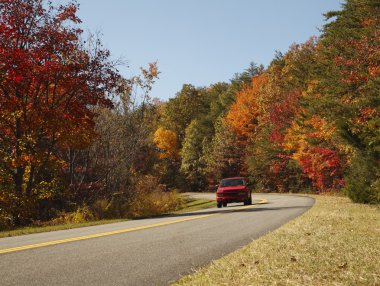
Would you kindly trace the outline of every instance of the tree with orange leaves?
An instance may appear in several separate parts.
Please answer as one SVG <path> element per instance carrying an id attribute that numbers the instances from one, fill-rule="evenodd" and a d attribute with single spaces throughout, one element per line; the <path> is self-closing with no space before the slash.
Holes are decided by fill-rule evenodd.
<path id="1" fill-rule="evenodd" d="M 237 93 L 236 97 L 236 101 L 232 104 L 226 117 L 228 123 L 239 138 L 242 145 L 245 146 L 254 136 L 259 119 L 262 114 L 262 110 L 260 107 L 260 102 L 262 99 L 260 92 L 265 85 L 268 81 L 268 76 L 264 73 L 262 73 L 257 76 L 253 77 L 251 83 L 245 86 L 242 90 Z"/>

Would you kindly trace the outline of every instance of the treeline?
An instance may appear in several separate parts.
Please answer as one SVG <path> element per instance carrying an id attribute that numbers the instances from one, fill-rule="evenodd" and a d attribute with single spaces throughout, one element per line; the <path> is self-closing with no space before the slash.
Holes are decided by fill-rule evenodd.
<path id="1" fill-rule="evenodd" d="M 348 0 L 340 11 L 326 13 L 327 22 L 319 38 L 312 38 L 305 43 L 292 45 L 285 54 L 278 53 L 266 69 L 253 64 L 243 73 L 238 75 L 229 83 L 218 83 L 205 88 L 197 88 L 186 84 L 176 97 L 163 104 L 159 124 L 154 139 L 160 152 L 160 180 L 171 186 L 179 186 L 193 190 L 204 190 L 215 180 L 223 177 L 241 175 L 249 177 L 257 190 L 282 192 L 311 190 L 317 193 L 344 190 L 355 202 L 380 203 L 379 155 L 380 139 L 379 103 L 380 99 L 380 45 L 380 3 L 376 0 Z"/>
<path id="2" fill-rule="evenodd" d="M 119 73 L 108 52 L 95 36 L 83 41 L 83 32 L 78 28 L 77 5 L 73 3 L 58 7 L 40 1 L 28 0 L 0 1 L 0 229 L 29 224 L 75 222 L 94 219 L 143 216 L 166 212 L 177 208 L 181 203 L 174 191 L 205 191 L 221 177 L 241 175 L 249 177 L 258 191 L 296 192 L 306 190 L 317 192 L 344 191 L 356 202 L 380 203 L 379 156 L 379 86 L 380 63 L 379 30 L 380 3 L 376 0 L 348 0 L 342 10 L 325 15 L 329 19 L 319 38 L 312 38 L 304 44 L 294 45 L 284 54 L 278 53 L 267 68 L 251 64 L 248 69 L 235 75 L 230 82 L 201 87 L 185 84 L 175 97 L 166 102 L 150 98 L 150 91 L 159 74 L 156 64 L 151 64 L 137 76 L 125 80 Z"/>

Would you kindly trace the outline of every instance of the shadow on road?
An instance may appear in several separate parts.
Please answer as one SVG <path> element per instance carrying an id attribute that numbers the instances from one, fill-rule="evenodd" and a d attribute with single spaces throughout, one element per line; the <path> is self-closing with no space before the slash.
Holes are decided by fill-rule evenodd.
<path id="1" fill-rule="evenodd" d="M 311 207 L 312 206 L 301 206 L 281 207 L 271 207 L 259 208 L 255 207 L 239 209 L 240 206 L 233 206 L 231 207 L 227 207 L 226 209 L 222 210 L 217 210 L 203 211 L 197 212 L 187 213 L 172 215 L 167 215 L 164 217 L 181 217 L 194 216 L 212 214 L 216 214 L 220 213 L 222 214 L 226 213 L 245 212 L 253 212 L 272 211 L 276 211 L 284 209 L 307 209 Z"/>
<path id="2" fill-rule="evenodd" d="M 274 211 L 290 209 L 304 209 L 306 210 L 312 207 L 312 205 L 308 206 L 307 205 L 303 206 L 276 207 L 268 207 L 272 203 L 264 203 L 262 204 L 254 204 L 251 206 L 234 205 L 221 209 L 216 209 L 192 212 L 179 214 L 172 214 L 164 215 L 152 218 L 151 219 L 165 218 L 172 217 L 172 218 L 179 217 L 188 217 L 204 215 L 218 214 L 222 214 L 242 212 L 250 213 L 268 211 Z"/>

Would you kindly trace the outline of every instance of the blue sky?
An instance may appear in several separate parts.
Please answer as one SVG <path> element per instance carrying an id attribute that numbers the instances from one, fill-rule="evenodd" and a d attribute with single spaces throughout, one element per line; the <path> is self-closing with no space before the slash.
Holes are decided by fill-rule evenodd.
<path id="1" fill-rule="evenodd" d="M 243 71 L 252 61 L 267 66 L 277 50 L 285 52 L 291 44 L 304 42 L 311 36 L 320 34 L 318 29 L 322 27 L 325 22 L 322 14 L 328 11 L 340 9 L 342 1 L 336 0 L 144 0 L 78 0 L 80 7 L 79 16 L 83 22 L 83 28 L 92 32 L 101 31 L 103 43 L 111 52 L 113 58 L 123 58 L 129 67 L 120 67 L 121 73 L 127 77 L 139 73 L 139 66 L 145 66 L 150 62 L 157 61 L 161 74 L 152 91 L 152 96 L 165 100 L 175 96 L 185 82 L 198 86 L 204 86 L 221 81 L 228 81 L 235 73 Z"/>

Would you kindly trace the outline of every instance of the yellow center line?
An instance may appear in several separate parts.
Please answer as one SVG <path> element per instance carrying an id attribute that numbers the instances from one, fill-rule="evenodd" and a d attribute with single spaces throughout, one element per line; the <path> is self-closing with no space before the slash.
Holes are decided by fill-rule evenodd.
<path id="1" fill-rule="evenodd" d="M 0 254 L 7 253 L 36 248 L 54 245 L 83 240 L 101 237 L 130 232 L 135 231 L 157 227 L 162 226 L 183 222 L 195 220 L 208 217 L 237 211 L 253 207 L 255 204 L 253 205 L 241 207 L 235 210 L 219 212 L 210 214 L 200 215 L 188 218 L 184 218 L 176 220 L 164 222 L 143 226 L 125 229 L 112 231 L 108 232 L 93 234 L 65 239 L 33 244 L 16 247 L 4 249 L 0 249 Z M 261 199 L 257 204 L 264 204 L 268 202 L 266 199 Z"/>

